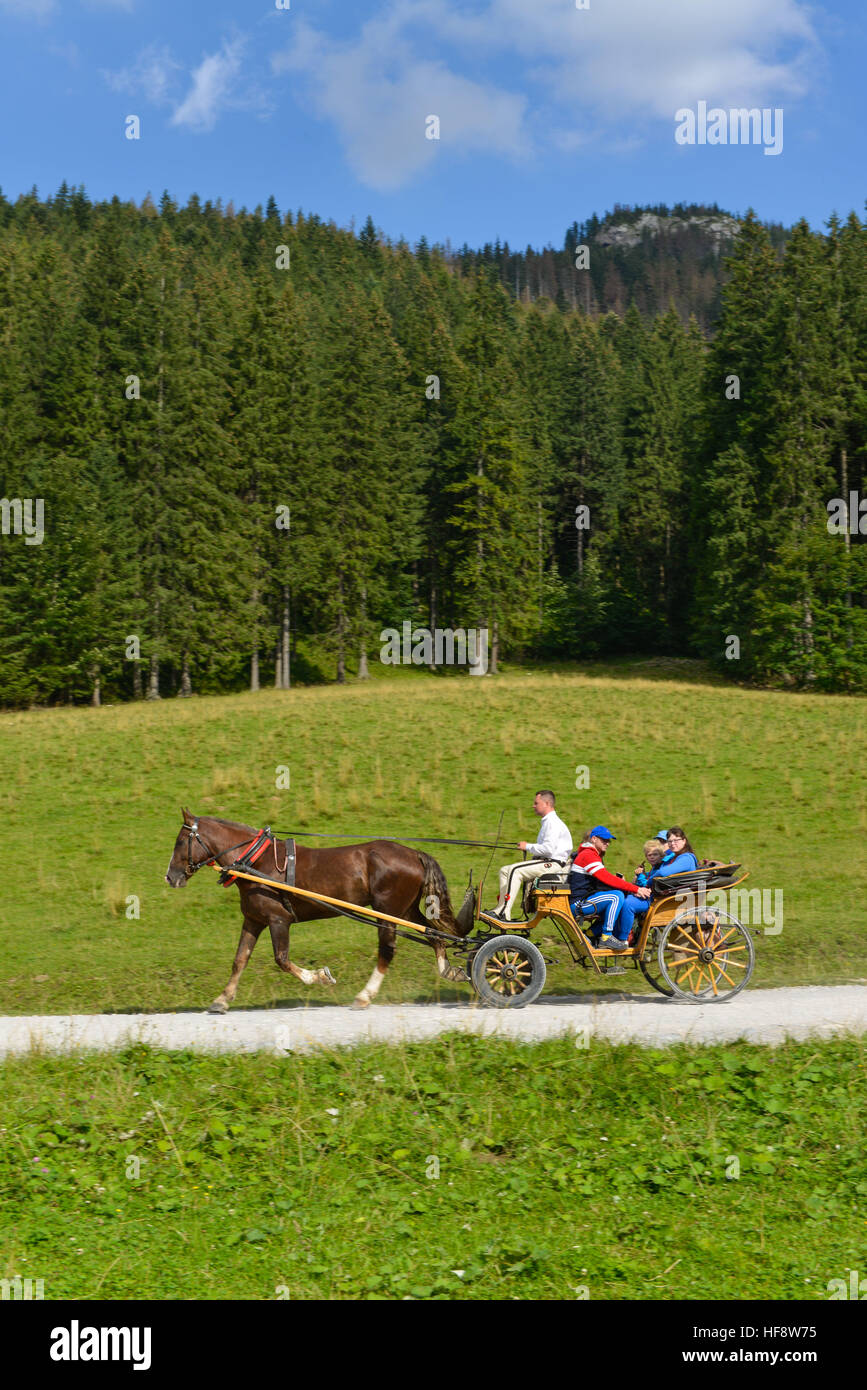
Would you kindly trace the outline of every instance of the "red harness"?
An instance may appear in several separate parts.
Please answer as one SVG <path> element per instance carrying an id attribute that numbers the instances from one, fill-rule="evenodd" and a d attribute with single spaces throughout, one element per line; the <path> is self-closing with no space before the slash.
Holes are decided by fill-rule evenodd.
<path id="1" fill-rule="evenodd" d="M 260 831 L 246 846 L 241 848 L 241 853 L 234 865 L 239 869 L 245 869 L 253 866 L 272 842 L 272 838 L 269 827 Z M 230 886 L 237 881 L 237 875 L 226 869 L 221 876 L 220 881 L 224 887 Z"/>

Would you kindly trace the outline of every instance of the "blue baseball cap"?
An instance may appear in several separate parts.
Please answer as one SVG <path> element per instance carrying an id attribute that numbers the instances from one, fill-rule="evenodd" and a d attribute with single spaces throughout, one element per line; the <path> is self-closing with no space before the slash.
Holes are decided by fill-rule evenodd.
<path id="1" fill-rule="evenodd" d="M 657 839 L 665 841 L 667 840 L 668 830 L 661 830 L 655 835 Z"/>
<path id="2" fill-rule="evenodd" d="M 604 826 L 596 826 L 590 833 L 591 837 L 595 836 L 610 841 L 617 838 Z"/>

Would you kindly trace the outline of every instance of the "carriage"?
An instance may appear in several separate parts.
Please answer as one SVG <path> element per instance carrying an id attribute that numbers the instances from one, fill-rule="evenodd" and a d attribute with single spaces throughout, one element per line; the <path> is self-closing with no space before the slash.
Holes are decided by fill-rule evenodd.
<path id="1" fill-rule="evenodd" d="M 528 921 L 506 925 L 480 910 L 481 889 L 475 895 L 477 926 L 494 928 L 469 958 L 469 973 L 476 992 L 489 1005 L 502 1008 L 527 1006 L 541 994 L 546 979 L 546 961 L 531 935 L 541 925 L 553 924 L 566 944 L 573 961 L 601 976 L 625 973 L 629 961 L 658 992 L 677 1001 L 695 1004 L 721 1002 L 742 991 L 752 974 L 756 957 L 752 940 L 745 926 L 716 903 L 749 876 L 738 863 L 712 862 L 693 870 L 650 880 L 652 895 L 647 912 L 637 919 L 633 944 L 624 952 L 595 947 L 590 930 L 602 910 L 592 905 L 576 918 L 571 911 L 567 871 L 542 875 L 527 887 L 524 903 Z"/>
<path id="2" fill-rule="evenodd" d="M 322 869 L 312 876 L 317 888 L 300 886 L 295 877 L 296 847 L 294 839 L 282 840 L 278 863 L 276 838 L 267 826 L 248 840 L 220 847 L 217 835 L 233 840 L 241 825 L 208 819 L 206 842 L 199 833 L 199 822 L 187 811 L 165 879 L 178 887 L 207 863 L 227 886 L 237 881 L 268 890 L 255 916 L 248 903 L 231 982 L 210 1008 L 214 1013 L 227 1010 L 259 930 L 269 922 L 277 964 L 306 983 L 335 983 L 328 968 L 310 972 L 292 963 L 288 954 L 288 921 L 299 918 L 280 906 L 285 922 L 275 921 L 271 904 L 302 903 L 305 921 L 333 914 L 377 925 L 381 933 L 378 970 L 354 1001 L 357 1006 L 368 1007 L 392 956 L 394 936 L 424 941 L 435 949 L 440 976 L 451 981 L 470 981 L 481 1001 L 498 1008 L 522 1008 L 539 998 L 546 980 L 546 959 L 531 934 L 550 922 L 564 940 L 573 961 L 599 976 L 622 975 L 631 963 L 659 993 L 675 1001 L 695 1004 L 720 1002 L 740 993 L 752 975 L 756 956 L 749 932 L 728 910 L 728 894 L 749 876 L 738 862 L 706 861 L 695 870 L 651 878 L 649 908 L 639 917 L 628 949 L 617 951 L 597 946 L 591 931 L 602 910 L 593 905 L 570 907 L 569 869 L 544 874 L 527 885 L 524 897 L 525 921 L 507 924 L 481 908 L 484 880 L 473 889 L 471 876 L 460 912 L 441 916 L 412 907 L 399 916 L 377 905 L 350 900 L 349 892 L 368 893 L 370 876 L 337 878 L 347 885 L 341 896 L 321 890 L 332 885 Z M 379 854 L 380 877 L 387 888 L 401 872 L 404 892 L 425 896 L 426 904 L 448 898 L 448 887 L 439 865 L 429 855 L 413 852 L 395 841 L 383 839 L 324 853 L 333 861 L 346 851 L 358 871 L 357 855 Z M 269 851 L 282 878 L 262 871 L 260 855 Z M 245 850 L 228 865 L 220 859 L 243 846 Z M 305 849 L 308 860 L 324 852 Z M 203 853 L 193 861 L 193 842 Z M 389 951 L 382 967 L 382 949 Z"/>

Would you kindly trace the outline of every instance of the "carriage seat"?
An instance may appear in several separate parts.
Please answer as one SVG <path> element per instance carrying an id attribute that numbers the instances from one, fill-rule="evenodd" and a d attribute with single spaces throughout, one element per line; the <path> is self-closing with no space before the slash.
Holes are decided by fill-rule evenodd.
<path id="1" fill-rule="evenodd" d="M 555 871 L 544 873 L 533 881 L 534 889 L 551 891 L 568 887 L 570 868 L 566 867 L 561 871 Z"/>
<path id="2" fill-rule="evenodd" d="M 654 896 L 661 897 L 671 896 L 689 890 L 703 890 L 729 887 L 733 882 L 740 882 L 738 875 L 742 865 L 735 863 L 721 864 L 717 862 L 705 863 L 696 870 L 690 870 L 653 879 L 650 884 Z"/>

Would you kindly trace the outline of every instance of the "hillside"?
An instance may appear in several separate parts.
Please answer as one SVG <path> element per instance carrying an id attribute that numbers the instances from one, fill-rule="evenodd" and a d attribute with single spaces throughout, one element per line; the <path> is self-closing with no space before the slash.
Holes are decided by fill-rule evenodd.
<path id="1" fill-rule="evenodd" d="M 740 219 L 714 205 L 680 204 L 671 209 L 664 205 L 628 207 L 619 205 L 601 218 L 595 214 L 582 223 L 574 222 L 566 231 L 563 247 L 519 252 L 498 240 L 474 251 L 464 245 L 457 258 L 465 271 L 477 265 L 495 265 L 504 289 L 526 304 L 547 297 L 563 308 L 574 308 L 595 316 L 611 312 L 622 316 L 633 301 L 645 319 L 666 313 L 672 303 L 684 324 L 692 317 L 706 334 L 712 332 L 721 311 L 721 291 L 728 277 L 724 261 L 740 229 Z M 765 224 L 771 243 L 779 253 L 788 239 L 788 231 L 778 224 Z M 589 270 L 575 268 L 576 249 L 583 245 L 589 248 Z"/>

